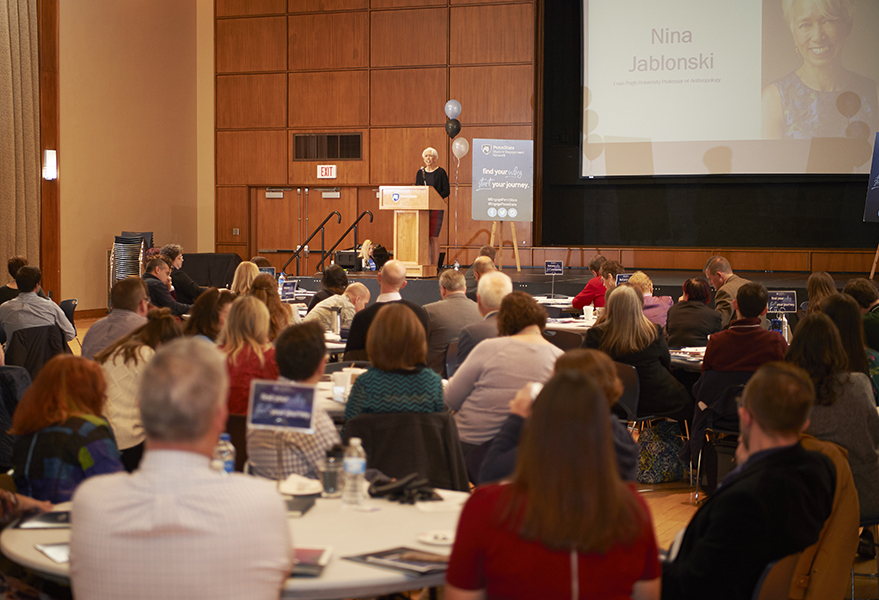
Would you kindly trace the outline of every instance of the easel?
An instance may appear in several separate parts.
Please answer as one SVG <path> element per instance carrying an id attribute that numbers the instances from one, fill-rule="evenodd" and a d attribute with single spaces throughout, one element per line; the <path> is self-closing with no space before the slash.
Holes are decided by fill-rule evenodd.
<path id="1" fill-rule="evenodd" d="M 502 256 L 503 247 L 502 234 L 502 225 L 503 221 L 494 221 L 492 226 L 489 245 L 494 246 L 494 242 L 496 233 L 499 233 L 499 248 L 497 265 L 498 269 L 502 268 Z M 521 266 L 515 228 L 515 224 L 513 221 L 509 221 L 516 265 L 517 272 L 521 272 Z M 501 227 L 498 227 L 499 223 Z"/>

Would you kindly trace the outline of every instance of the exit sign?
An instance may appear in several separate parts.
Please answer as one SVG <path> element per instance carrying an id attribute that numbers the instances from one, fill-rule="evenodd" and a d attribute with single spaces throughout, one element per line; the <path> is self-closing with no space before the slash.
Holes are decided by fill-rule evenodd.
<path id="1" fill-rule="evenodd" d="M 317 178 L 322 179 L 335 179 L 337 175 L 336 165 L 317 165 Z"/>

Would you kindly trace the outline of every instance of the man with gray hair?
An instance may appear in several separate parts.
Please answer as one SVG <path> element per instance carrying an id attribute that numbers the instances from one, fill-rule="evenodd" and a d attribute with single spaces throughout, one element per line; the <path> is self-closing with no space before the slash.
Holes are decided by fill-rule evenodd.
<path id="1" fill-rule="evenodd" d="M 728 328 L 735 315 L 735 309 L 733 305 L 739 288 L 751 281 L 735 275 L 728 260 L 721 256 L 712 256 L 707 262 L 703 270 L 711 286 L 716 290 L 715 301 L 715 309 L 722 315 L 722 329 Z"/>
<path id="2" fill-rule="evenodd" d="M 427 366 L 438 374 L 446 376 L 445 369 L 445 358 L 448 347 L 453 342 L 457 341 L 463 328 L 482 320 L 477 304 L 465 296 L 466 284 L 464 275 L 457 271 L 450 269 L 442 272 L 439 278 L 441 300 L 423 306 L 429 318 Z"/>
<path id="3" fill-rule="evenodd" d="M 477 288 L 478 290 L 478 282 L 483 275 L 497 270 L 493 260 L 487 256 L 479 256 L 474 262 L 471 268 L 472 268 L 475 279 L 477 283 Z M 471 292 L 467 292 L 467 297 L 474 301 L 476 300 L 477 291 L 476 289 Z"/>
<path id="4" fill-rule="evenodd" d="M 466 288 L 467 296 L 471 298 L 475 298 L 478 283 L 474 271 L 475 262 L 465 273 Z M 490 245 L 485 245 L 480 248 L 478 257 L 477 258 L 485 256 L 491 259 L 492 263 L 495 261 L 496 255 L 496 249 Z"/>
<path id="5" fill-rule="evenodd" d="M 509 276 L 499 271 L 494 271 L 480 278 L 477 290 L 477 306 L 483 320 L 463 328 L 460 334 L 458 344 L 458 365 L 462 364 L 469 354 L 478 343 L 486 339 L 497 337 L 498 333 L 497 324 L 497 313 L 504 297 L 512 292 L 512 282 Z"/>
<path id="6" fill-rule="evenodd" d="M 145 368 L 139 394 L 147 450 L 137 472 L 88 479 L 77 490 L 73 498 L 69 569 L 75 597 L 94 599 L 141 598 L 240 598 L 277 599 L 282 585 L 293 568 L 293 553 L 284 503 L 271 482 L 239 474 L 214 471 L 210 467 L 213 451 L 227 420 L 226 397 L 229 383 L 222 355 L 212 343 L 190 337 L 164 344 Z"/>

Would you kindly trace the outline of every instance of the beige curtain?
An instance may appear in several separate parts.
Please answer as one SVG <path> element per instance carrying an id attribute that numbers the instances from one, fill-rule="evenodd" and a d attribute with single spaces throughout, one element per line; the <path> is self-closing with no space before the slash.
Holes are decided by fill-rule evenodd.
<path id="1" fill-rule="evenodd" d="M 37 0 L 0 0 L 0 266 L 0 283 L 6 283 L 6 257 L 25 254 L 32 265 L 39 265 L 40 235 L 40 192 L 41 170 L 39 123 L 39 85 Z"/>

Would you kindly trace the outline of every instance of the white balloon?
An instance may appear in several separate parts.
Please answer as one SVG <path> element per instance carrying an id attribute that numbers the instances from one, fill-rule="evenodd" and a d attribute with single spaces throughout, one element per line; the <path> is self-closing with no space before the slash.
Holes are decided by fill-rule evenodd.
<path id="1" fill-rule="evenodd" d="M 461 113 L 462 107 L 459 101 L 453 99 L 448 101 L 445 105 L 444 109 L 446 114 L 449 119 L 457 119 Z"/>
<path id="2" fill-rule="evenodd" d="M 454 140 L 452 144 L 452 152 L 459 160 L 465 156 L 469 151 L 469 142 L 464 138 L 459 138 Z"/>

